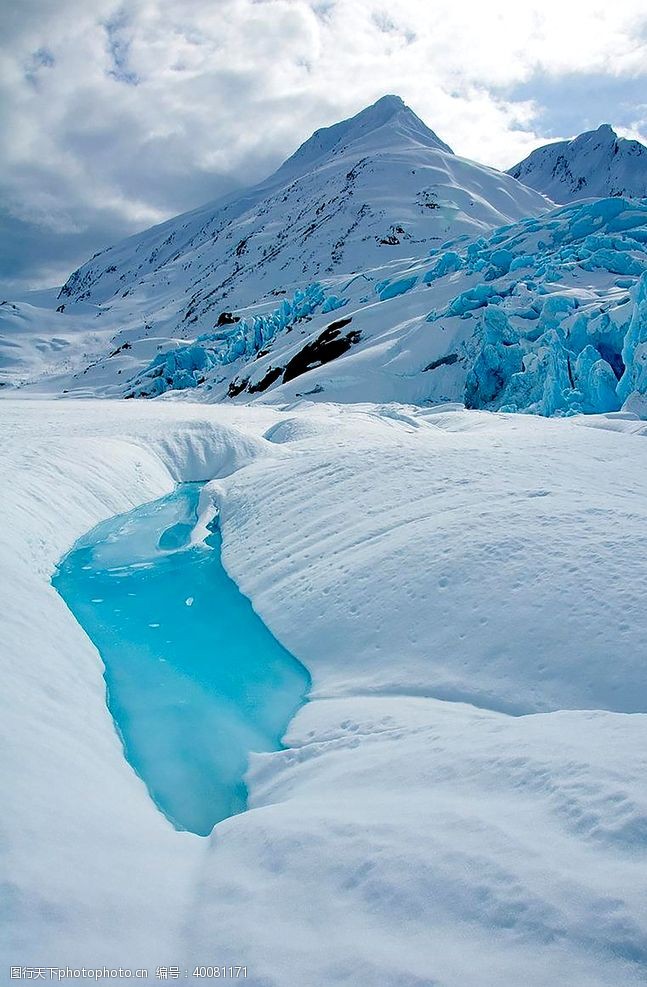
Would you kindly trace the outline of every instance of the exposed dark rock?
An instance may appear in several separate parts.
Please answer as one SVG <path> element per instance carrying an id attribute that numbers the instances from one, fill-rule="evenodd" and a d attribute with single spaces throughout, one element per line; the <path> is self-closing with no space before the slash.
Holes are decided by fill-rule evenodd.
<path id="1" fill-rule="evenodd" d="M 113 357 L 123 352 L 132 348 L 132 344 L 130 342 L 126 341 L 116 349 L 109 354 L 109 357 Z"/>
<path id="2" fill-rule="evenodd" d="M 394 226 L 391 226 L 389 234 L 377 241 L 379 244 L 386 245 L 396 245 L 402 242 L 400 237 L 411 238 L 405 234 L 405 229 L 399 225 Z"/>
<path id="3" fill-rule="evenodd" d="M 236 323 L 240 321 L 240 316 L 234 316 L 231 312 L 225 311 L 220 313 L 220 314 L 216 323 L 215 327 L 219 327 L 224 325 Z"/>
<path id="4" fill-rule="evenodd" d="M 458 360 L 458 354 L 454 353 L 451 353 L 432 362 L 423 368 L 423 372 L 434 370 L 442 366 L 455 364 Z"/>
<path id="5" fill-rule="evenodd" d="M 230 382 L 227 393 L 228 397 L 232 398 L 237 396 L 243 392 L 249 383 L 249 378 L 242 379 L 235 379 Z"/>
<path id="6" fill-rule="evenodd" d="M 338 330 L 344 327 L 349 324 L 352 320 L 352 316 L 350 316 L 334 321 L 327 326 L 327 330 Z"/>
<path id="7" fill-rule="evenodd" d="M 284 368 L 282 367 L 278 367 L 274 368 L 270 368 L 261 380 L 254 384 L 248 384 L 247 389 L 250 394 L 263 392 L 277 380 L 283 372 Z"/>
<path id="8" fill-rule="evenodd" d="M 349 350 L 351 346 L 359 341 L 361 337 L 361 332 L 356 330 L 350 332 L 344 336 L 340 335 L 340 328 L 352 321 L 348 318 L 340 320 L 330 325 L 312 342 L 307 344 L 290 360 L 286 366 L 283 378 L 284 384 L 316 367 L 323 365 L 339 357 Z"/>
<path id="9" fill-rule="evenodd" d="M 317 384 L 314 388 L 305 392 L 296 393 L 296 397 L 302 397 L 315 394 L 323 393 L 324 389 L 321 385 Z"/>

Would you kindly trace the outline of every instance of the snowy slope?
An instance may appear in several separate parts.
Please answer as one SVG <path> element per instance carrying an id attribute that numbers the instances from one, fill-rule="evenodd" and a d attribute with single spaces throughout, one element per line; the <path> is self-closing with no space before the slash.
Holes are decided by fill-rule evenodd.
<path id="1" fill-rule="evenodd" d="M 617 410 L 628 401 L 636 410 L 647 394 L 647 376 L 641 368 L 645 346 L 644 311 L 647 285 L 647 201 L 612 198 L 568 206 L 499 229 L 486 237 L 457 240 L 414 262 L 406 261 L 363 272 L 361 277 L 316 283 L 278 302 L 239 311 L 240 320 L 185 342 L 161 347 L 147 368 L 142 368 L 141 342 L 104 360 L 67 385 L 71 392 L 150 397 L 164 393 L 212 401 L 287 401 L 304 395 L 320 401 L 408 401 L 419 405 L 458 400 L 474 407 L 528 411 L 545 415 Z"/>
<path id="2" fill-rule="evenodd" d="M 152 335 L 77 333 L 82 370 L 70 372 L 71 358 L 52 378 L 39 377 L 20 394 L 67 392 L 70 396 L 183 397 L 191 400 L 282 403 L 304 395 L 319 401 L 405 401 L 423 405 L 455 400 L 471 406 L 555 415 L 614 411 L 624 406 L 647 414 L 645 308 L 647 296 L 647 201 L 615 197 L 573 204 L 506 226 L 480 237 L 458 237 L 415 258 L 395 260 L 352 276 L 332 276 L 236 310 L 216 328 L 186 340 Z M 28 321 L 23 307 L 3 306 L 0 317 L 38 327 L 39 332 L 22 331 L 18 359 L 25 365 L 28 343 L 35 367 L 48 348 L 42 329 L 60 318 L 54 343 L 68 348 L 49 357 L 54 361 L 74 347 L 74 322 L 88 318 L 66 312 Z M 84 303 L 91 325 L 98 323 L 104 308 Z M 99 355 L 90 355 L 97 340 L 101 345 Z"/>
<path id="3" fill-rule="evenodd" d="M 603 124 L 597 130 L 584 133 L 569 141 L 559 141 L 536 149 L 524 160 L 509 170 L 509 174 L 524 184 L 543 193 L 556 202 L 563 203 L 582 198 L 612 196 L 647 196 L 647 147 L 637 141 L 618 137 L 609 124 Z"/>
<path id="4" fill-rule="evenodd" d="M 355 117 L 313 135 L 270 179 L 253 189 L 153 229 L 104 252 L 73 275 L 55 303 L 60 312 L 36 307 L 29 299 L 0 305 L 0 383 L 23 386 L 23 393 L 113 397 L 188 397 L 193 400 L 281 403 L 304 395 L 322 401 L 404 401 L 424 405 L 450 400 L 480 407 L 554 415 L 617 410 L 625 406 L 647 414 L 644 311 L 647 295 L 647 199 L 614 196 L 578 202 L 558 209 L 510 178 L 458 158 L 396 97 L 385 97 Z"/>
<path id="5" fill-rule="evenodd" d="M 44 292 L 30 292 L 17 301 L 0 301 L 0 387 L 17 386 L 24 382 L 32 380 L 43 382 L 51 390 L 60 390 L 62 385 L 58 381 L 77 371 L 80 363 L 86 366 L 97 352 L 104 352 L 111 334 L 101 329 L 97 319 L 101 309 L 89 303 L 80 303 L 73 315 L 58 311 L 57 289 Z"/>
<path id="6" fill-rule="evenodd" d="M 148 966 L 154 984 L 156 966 L 246 963 L 252 987 L 377 987 L 527 984 L 533 987 L 612 987 L 643 983 L 647 959 L 645 754 L 647 740 L 646 619 L 642 596 L 647 548 L 645 425 L 620 417 L 559 420 L 390 405 L 338 406 L 302 402 L 288 409 L 161 402 L 34 402 L 0 401 L 2 494 L 0 651 L 3 796 L 1 870 L 8 911 L 0 928 L 1 964 Z M 251 759 L 249 811 L 220 823 L 208 839 L 173 831 L 126 762 L 106 708 L 99 655 L 49 583 L 54 564 L 76 538 L 101 519 L 167 492 L 175 481 L 215 477 L 206 495 L 221 512 L 225 565 L 271 629 L 312 671 L 314 694 L 289 728 L 287 750 Z"/>

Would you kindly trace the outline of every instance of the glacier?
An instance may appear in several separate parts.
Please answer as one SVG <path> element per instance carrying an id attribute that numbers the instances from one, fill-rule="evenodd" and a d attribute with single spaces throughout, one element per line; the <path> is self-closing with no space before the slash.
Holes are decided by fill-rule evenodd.
<path id="1" fill-rule="evenodd" d="M 36 298 L 0 305 L 0 345 L 5 387 L 26 394 L 281 403 L 306 397 L 318 401 L 397 401 L 425 406 L 451 401 L 478 408 L 554 416 L 628 410 L 645 414 L 644 376 L 632 361 L 641 359 L 641 278 L 647 268 L 647 198 L 614 195 L 558 206 L 509 177 L 459 158 L 396 97 L 385 97 L 355 117 L 314 135 L 278 171 L 259 186 L 145 232 L 95 257 L 70 277 L 51 312 L 35 304 Z"/>
<path id="2" fill-rule="evenodd" d="M 645 380 L 635 364 L 642 360 L 645 279 L 647 270 L 647 201 L 615 197 L 570 205 L 505 226 L 476 239 L 457 238 L 431 252 L 431 256 L 405 265 L 383 279 L 379 269 L 349 280 L 312 283 L 265 314 L 247 316 L 160 354 L 125 387 L 125 396 L 152 396 L 193 387 L 210 400 L 254 396 L 275 400 L 288 395 L 292 377 L 286 366 L 298 357 L 293 328 L 298 326 L 300 351 L 316 350 L 319 340 L 338 325 L 323 318 L 343 306 L 344 318 L 362 331 L 333 363 L 312 361 L 304 372 L 316 378 L 307 390 L 322 399 L 340 394 L 334 377 L 343 373 L 343 352 L 362 354 L 364 375 L 378 372 L 390 382 L 376 390 L 364 391 L 354 372 L 353 398 L 406 399 L 427 404 L 448 399 L 465 401 L 467 407 L 550 416 L 618 411 L 630 398 L 634 407 L 645 392 Z M 403 381 L 399 360 L 385 360 L 385 336 L 390 350 L 403 348 L 401 339 L 394 339 L 391 324 L 406 315 L 408 351 L 422 355 Z M 434 373 L 420 393 L 424 373 L 445 368 L 437 378 L 442 389 L 434 390 Z M 439 353 L 438 342 L 447 348 L 453 336 L 455 352 Z M 428 298 L 443 300 L 429 312 Z M 447 391 L 448 373 L 453 386 Z"/>
<path id="3" fill-rule="evenodd" d="M 145 368 L 125 397 L 147 397 L 156 396 L 168 390 L 181 390 L 205 383 L 207 371 L 254 356 L 279 333 L 313 314 L 319 308 L 324 315 L 341 307 L 347 302 L 333 294 L 326 296 L 322 284 L 315 283 L 297 291 L 291 300 L 284 299 L 274 311 L 266 315 L 254 316 L 250 319 L 237 319 L 229 328 L 200 335 L 190 346 L 179 346 L 169 353 L 158 354 L 149 366 Z"/>
<path id="4" fill-rule="evenodd" d="M 645 287 L 647 280 L 647 202 L 611 198 L 559 210 L 548 224 L 529 224 L 528 230 L 501 241 L 499 233 L 471 255 L 472 270 L 486 270 L 498 284 L 498 291 L 483 283 L 451 303 L 447 314 L 459 314 L 471 307 L 486 307 L 476 330 L 477 358 L 466 377 L 466 406 L 536 413 L 546 415 L 617 411 L 632 392 L 644 394 L 644 383 L 634 370 L 636 327 L 643 324 Z M 613 278 L 606 292 L 599 285 L 595 302 L 581 297 L 568 286 L 569 275 L 574 276 L 579 270 L 630 275 L 619 284 Z M 492 264 L 500 242 L 508 242 L 509 269 L 530 271 L 530 280 L 515 279 L 499 287 L 501 268 Z M 516 307 L 516 295 L 523 290 L 536 296 L 529 309 Z M 528 241 L 537 239 L 542 252 L 532 255 L 528 249 Z M 517 269 L 515 259 L 524 264 Z"/>

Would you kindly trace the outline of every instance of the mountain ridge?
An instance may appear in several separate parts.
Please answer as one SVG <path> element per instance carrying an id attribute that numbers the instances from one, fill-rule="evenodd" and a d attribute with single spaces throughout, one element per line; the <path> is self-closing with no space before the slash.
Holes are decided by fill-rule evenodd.
<path id="1" fill-rule="evenodd" d="M 595 130 L 584 132 L 573 139 L 553 142 L 537 149 L 506 172 L 519 181 L 561 203 L 589 197 L 620 196 L 647 197 L 647 147 L 637 141 L 619 137 L 610 124 L 604 123 Z"/>
<path id="2" fill-rule="evenodd" d="M 148 323 L 162 321 L 167 332 L 172 321 L 179 333 L 187 320 L 205 330 L 214 325 L 201 302 L 207 293 L 211 304 L 246 305 L 273 290 L 308 279 L 355 270 L 384 261 L 384 247 L 396 259 L 459 234 L 475 234 L 528 215 L 538 215 L 549 206 L 542 197 L 499 172 L 455 155 L 397 96 L 386 96 L 347 120 L 315 132 L 280 168 L 258 185 L 213 202 L 133 236 L 101 252 L 74 272 L 60 291 L 62 304 L 82 302 L 119 307 L 126 324 L 138 315 L 124 298 L 139 299 Z"/>

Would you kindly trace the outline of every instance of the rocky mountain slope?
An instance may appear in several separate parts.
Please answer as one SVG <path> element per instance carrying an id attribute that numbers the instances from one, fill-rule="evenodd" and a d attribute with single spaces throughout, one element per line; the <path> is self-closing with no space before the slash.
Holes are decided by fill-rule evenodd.
<path id="1" fill-rule="evenodd" d="M 28 298 L 9 301 L 0 308 L 0 385 L 30 384 L 46 391 L 122 394 L 124 379 L 145 368 L 160 350 L 214 330 L 224 312 L 246 309 L 262 315 L 316 280 L 348 281 L 354 274 L 408 263 L 458 236 L 469 238 L 530 215 L 540 215 L 550 207 L 545 198 L 502 173 L 457 156 L 397 96 L 387 96 L 350 119 L 316 132 L 269 178 L 253 188 L 229 196 L 143 232 L 101 252 L 71 275 L 57 299 Z M 116 351 L 122 359 L 106 363 Z"/>
<path id="2" fill-rule="evenodd" d="M 503 174 L 456 156 L 397 96 L 386 96 L 353 118 L 316 133 L 268 179 L 257 186 L 171 220 L 105 250 L 74 273 L 61 291 L 60 302 L 68 308 L 81 301 L 101 305 L 123 324 L 135 324 L 141 331 L 143 322 L 170 335 L 187 335 L 213 328 L 220 308 L 252 304 L 273 291 L 280 292 L 294 284 L 340 273 L 348 274 L 398 258 L 415 256 L 457 234 L 474 234 L 546 210 L 545 199 Z"/>

